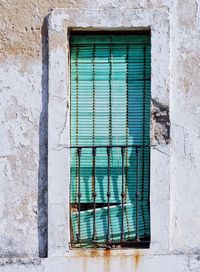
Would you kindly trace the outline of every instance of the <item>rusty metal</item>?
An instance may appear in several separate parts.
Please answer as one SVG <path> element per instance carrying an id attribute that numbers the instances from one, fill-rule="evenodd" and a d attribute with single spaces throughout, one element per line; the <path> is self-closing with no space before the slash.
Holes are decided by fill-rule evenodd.
<path id="1" fill-rule="evenodd" d="M 148 248 L 150 243 L 148 237 L 140 239 L 138 226 L 139 218 L 139 200 L 140 194 L 139 183 L 140 179 L 139 170 L 140 154 L 142 150 L 146 147 L 150 148 L 150 145 L 126 145 L 100 146 L 94 145 L 92 146 L 72 146 L 69 148 L 75 148 L 77 152 L 78 162 L 78 172 L 77 170 L 78 178 L 78 190 L 77 194 L 78 200 L 78 233 L 76 233 L 76 242 L 74 239 L 72 243 L 76 247 L 81 247 L 85 245 L 93 244 L 93 247 L 107 247 L 105 248 L 124 247 Z M 81 153 L 83 148 L 88 148 L 92 149 L 93 165 L 92 174 L 93 186 L 93 191 L 92 195 L 93 199 L 93 233 L 91 239 L 86 241 L 81 240 L 81 195 Z M 97 198 L 96 189 L 96 156 L 97 148 L 106 148 L 107 152 L 107 238 L 105 242 L 99 243 L 97 239 L 96 222 L 96 196 Z M 122 209 L 121 212 L 122 217 L 121 220 L 121 239 L 118 241 L 112 241 L 111 237 L 110 214 L 110 205 L 113 203 L 110 203 L 111 191 L 110 192 L 111 165 L 111 148 L 120 148 L 121 150 L 122 161 L 121 162 L 122 185 L 121 194 L 121 205 Z M 125 238 L 124 231 L 124 207 L 126 195 L 125 186 L 125 155 L 128 147 L 134 147 L 135 151 L 136 159 L 135 165 L 136 177 L 136 187 L 135 200 L 136 206 L 135 231 L 136 231 L 134 240 L 130 240 L 130 238 Z"/>
<path id="2" fill-rule="evenodd" d="M 78 199 L 78 229 L 77 240 L 80 241 L 81 237 L 81 214 L 80 216 L 81 208 L 81 195 L 82 197 L 81 191 L 80 180 L 81 174 L 80 176 L 81 162 L 81 148 L 80 146 L 77 150 L 78 160 L 78 195 L 77 193 Z"/>
<path id="3" fill-rule="evenodd" d="M 96 150 L 95 146 L 92 150 L 93 158 L 93 196 L 92 194 L 93 198 L 93 235 L 92 239 L 95 243 L 96 241 L 96 195 L 97 197 L 96 190 Z"/>
<path id="4" fill-rule="evenodd" d="M 122 216 L 121 221 L 122 219 L 121 230 L 121 242 L 125 241 L 124 240 L 124 202 L 125 198 L 124 187 L 124 151 L 125 151 L 124 147 L 121 148 L 122 162 L 122 190 L 121 194 L 122 202 Z"/>
<path id="5" fill-rule="evenodd" d="M 136 241 L 139 241 L 138 223 L 139 215 L 138 211 L 139 199 L 139 153 L 140 149 L 137 145 L 135 150 L 136 152 Z"/>
<path id="6" fill-rule="evenodd" d="M 87 246 L 91 245 L 92 247 L 95 246 L 95 248 L 104 248 L 108 249 L 119 248 L 149 248 L 150 246 L 150 239 L 146 239 L 148 240 L 138 240 L 140 241 L 132 240 L 127 240 L 121 241 L 121 240 L 117 242 L 107 241 L 103 243 L 98 243 L 97 241 L 94 245 L 93 242 L 94 241 L 88 241 L 86 242 Z M 85 245 L 84 244 L 77 241 L 72 241 L 74 242 L 70 244 L 74 247 L 80 248 L 81 247 L 83 247 L 84 249 Z"/>
<path id="7" fill-rule="evenodd" d="M 107 152 L 108 168 L 108 188 L 107 195 L 108 203 L 107 201 L 108 212 L 107 216 L 108 220 L 108 226 L 107 237 L 108 243 L 110 240 L 110 199 L 111 195 L 110 190 L 110 151 L 111 151 L 110 147 L 107 147 Z"/>

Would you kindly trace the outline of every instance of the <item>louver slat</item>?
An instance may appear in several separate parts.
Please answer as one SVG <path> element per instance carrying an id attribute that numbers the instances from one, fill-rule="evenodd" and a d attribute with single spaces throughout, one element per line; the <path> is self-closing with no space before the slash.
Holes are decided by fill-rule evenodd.
<path id="1" fill-rule="evenodd" d="M 125 213 L 124 220 L 124 238 L 127 240 L 134 240 L 136 232 L 135 225 L 136 212 L 135 207 L 132 203 L 129 203 L 124 205 L 124 215 Z M 116 206 L 112 206 L 110 210 L 111 237 L 111 241 L 120 241 L 121 229 L 121 220 L 122 208 L 120 204 Z M 86 242 L 92 241 L 93 221 L 93 210 L 81 211 L 81 239 L 83 243 Z M 97 235 L 98 242 L 105 242 L 107 238 L 107 208 L 97 208 L 96 211 Z M 140 202 L 139 209 L 139 233 L 141 238 L 144 234 L 149 235 L 148 230 L 145 229 L 144 218 L 146 223 L 149 224 L 149 215 L 148 210 L 146 207 L 143 214 L 142 210 L 143 208 Z M 74 212 L 72 215 L 72 225 L 74 226 L 73 231 L 73 236 L 75 239 L 75 234 L 77 233 L 78 219 L 78 213 Z"/>
<path id="2" fill-rule="evenodd" d="M 71 146 L 115 145 L 149 145 L 150 115 L 150 39 L 148 35 L 78 35 L 73 34 L 71 41 Z M 149 168 L 150 158 L 149 149 L 144 148 L 139 155 L 139 175 L 140 205 L 139 226 L 141 236 L 149 233 L 148 203 L 149 199 Z M 118 214 L 120 209 L 122 184 L 121 166 L 122 161 L 120 148 L 111 148 L 111 165 L 110 188 L 111 192 L 110 203 L 115 204 L 112 208 L 111 216 Z M 82 149 L 81 155 L 80 184 L 81 197 L 80 202 L 85 204 L 93 203 L 92 169 L 93 165 L 92 148 Z M 136 154 L 134 148 L 128 148 L 125 153 L 125 182 L 126 186 L 125 191 L 126 195 L 125 200 L 126 210 L 133 209 L 132 213 L 135 213 L 136 190 Z M 105 205 L 108 201 L 107 196 L 107 185 L 108 181 L 107 170 L 107 153 L 106 148 L 96 149 L 96 203 Z M 78 187 L 77 154 L 76 149 L 71 149 L 71 185 L 70 194 L 71 204 L 77 205 L 78 201 L 77 195 L 78 191 Z M 86 227 L 90 226 L 92 231 L 92 211 L 81 211 L 81 218 Z M 99 226 L 101 220 L 97 218 L 97 235 L 100 240 L 104 240 L 105 236 L 102 231 L 103 226 Z M 97 216 L 106 222 L 105 213 L 106 208 L 97 209 Z M 76 234 L 76 213 L 72 213 L 72 230 Z M 88 230 L 83 236 L 85 241 L 91 239 L 92 235 Z M 130 228 L 134 227 L 133 215 L 129 221 Z M 114 231 L 113 239 L 119 239 L 119 233 Z M 142 210 L 145 210 L 145 216 L 142 216 Z M 115 228 L 120 227 L 120 220 Z M 131 237 L 131 239 L 134 235 L 134 229 Z"/>

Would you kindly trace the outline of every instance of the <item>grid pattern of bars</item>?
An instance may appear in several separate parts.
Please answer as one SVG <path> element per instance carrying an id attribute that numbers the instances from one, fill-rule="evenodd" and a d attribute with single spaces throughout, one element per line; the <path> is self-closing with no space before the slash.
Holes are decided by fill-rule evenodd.
<path id="1" fill-rule="evenodd" d="M 149 148 L 150 104 L 150 37 L 146 35 L 79 35 L 73 34 L 71 42 L 71 147 L 71 175 L 71 192 L 70 196 L 72 209 L 71 219 L 73 242 L 88 244 L 93 241 L 100 243 L 108 241 L 133 240 L 138 237 L 142 238 L 149 237 L 150 233 L 149 220 Z"/>

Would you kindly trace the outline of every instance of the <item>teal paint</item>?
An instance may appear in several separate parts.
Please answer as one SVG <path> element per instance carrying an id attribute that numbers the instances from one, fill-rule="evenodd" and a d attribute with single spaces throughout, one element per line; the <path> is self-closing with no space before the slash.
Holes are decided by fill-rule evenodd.
<path id="1" fill-rule="evenodd" d="M 141 145 L 150 143 L 150 83 L 151 69 L 150 36 L 146 35 L 77 35 L 73 34 L 71 41 L 71 145 L 124 145 L 128 144 Z M 144 149 L 144 152 L 140 152 L 139 171 L 140 209 L 140 226 L 142 231 L 139 236 L 149 233 L 149 175 L 150 153 L 148 149 Z M 119 214 L 121 198 L 122 179 L 121 172 L 121 150 L 118 148 L 113 148 L 111 152 L 111 194 L 110 203 L 115 204 L 112 208 L 113 215 Z M 81 153 L 81 203 L 93 203 L 93 199 L 92 195 L 93 189 L 92 170 L 93 162 L 91 149 L 83 149 Z M 133 208 L 134 214 L 136 187 L 136 159 L 135 150 L 129 148 L 125 155 L 125 180 L 126 204 Z M 96 192 L 97 194 L 96 203 L 107 203 L 107 156 L 106 149 L 97 149 L 96 160 Z M 71 203 L 74 204 L 78 202 L 77 195 L 77 157 L 75 149 L 71 149 L 71 182 L 70 195 Z M 81 219 L 85 225 L 92 227 L 92 211 L 81 211 Z M 104 217 L 106 208 L 98 209 L 97 215 L 106 223 L 106 219 Z M 72 222 L 73 232 L 76 232 L 76 223 L 77 213 L 72 213 Z M 104 234 L 99 235 L 100 230 L 100 226 L 97 222 L 97 233 L 101 239 L 106 238 Z M 88 231 L 84 239 L 86 240 L 92 237 L 91 233 Z M 113 235 L 113 239 L 119 239 L 117 232 Z M 120 224 L 120 217 L 117 224 L 116 229 Z M 134 225 L 134 219 L 129 225 Z"/>

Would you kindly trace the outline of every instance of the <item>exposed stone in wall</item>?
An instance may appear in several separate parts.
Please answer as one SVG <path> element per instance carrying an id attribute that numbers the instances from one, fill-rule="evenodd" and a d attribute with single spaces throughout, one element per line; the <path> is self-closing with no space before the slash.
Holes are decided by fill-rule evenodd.
<path id="1" fill-rule="evenodd" d="M 152 117 L 151 122 L 152 122 L 152 126 L 151 139 L 153 144 L 168 144 L 170 140 L 170 128 L 169 111 L 169 107 L 166 105 L 164 105 L 159 102 L 156 99 L 152 99 L 151 113 Z"/>

